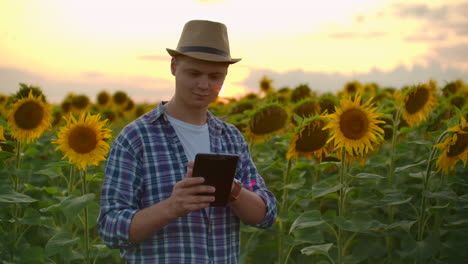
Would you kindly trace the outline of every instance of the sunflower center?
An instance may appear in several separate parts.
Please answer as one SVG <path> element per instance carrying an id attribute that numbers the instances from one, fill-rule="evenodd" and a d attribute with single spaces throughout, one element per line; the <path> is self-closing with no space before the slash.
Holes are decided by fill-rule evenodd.
<path id="1" fill-rule="evenodd" d="M 447 154 L 448 157 L 455 157 L 461 154 L 465 151 L 468 146 L 468 133 L 464 133 L 466 134 L 458 134 L 457 136 L 457 140 L 455 144 L 450 146 L 448 151 Z M 464 131 L 467 132 L 468 132 L 468 128 L 465 128 Z"/>
<path id="2" fill-rule="evenodd" d="M 328 138 L 328 130 L 322 130 L 323 122 L 320 122 L 320 124 L 314 123 L 307 126 L 300 134 L 298 139 L 296 143 L 296 151 L 301 152 L 310 152 L 317 151 L 325 145 Z"/>
<path id="3" fill-rule="evenodd" d="M 430 95 L 428 89 L 424 88 L 421 88 L 417 89 L 412 93 L 408 94 L 408 99 L 405 104 L 405 107 L 408 113 L 411 114 L 417 113 L 419 111 L 424 107 L 428 100 Z"/>
<path id="4" fill-rule="evenodd" d="M 358 109 L 351 109 L 342 113 L 340 120 L 340 129 L 344 136 L 349 139 L 357 140 L 363 137 L 367 133 L 369 125 L 368 119 L 365 113 Z"/>
<path id="5" fill-rule="evenodd" d="M 75 127 L 70 133 L 69 138 L 69 142 L 70 148 L 74 150 L 76 152 L 81 154 L 85 154 L 90 152 L 96 148 L 97 144 L 97 136 L 94 130 L 88 127 Z"/>
<path id="6" fill-rule="evenodd" d="M 32 101 L 28 101 L 21 105 L 14 114 L 14 118 L 16 125 L 22 129 L 31 130 L 38 127 L 42 120 L 44 115 L 44 111 L 43 107 L 36 102 Z"/>

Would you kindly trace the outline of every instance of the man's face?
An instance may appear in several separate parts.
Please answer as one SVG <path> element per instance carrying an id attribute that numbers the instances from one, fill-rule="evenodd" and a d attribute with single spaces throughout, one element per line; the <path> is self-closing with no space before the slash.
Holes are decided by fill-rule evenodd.
<path id="1" fill-rule="evenodd" d="M 171 73 L 175 76 L 176 84 L 176 88 L 175 95 L 176 99 L 187 105 L 194 107 L 206 107 L 217 98 L 222 86 L 228 71 L 228 64 L 226 63 L 211 62 L 199 60 L 184 56 L 182 57 L 173 58 L 171 62 Z"/>

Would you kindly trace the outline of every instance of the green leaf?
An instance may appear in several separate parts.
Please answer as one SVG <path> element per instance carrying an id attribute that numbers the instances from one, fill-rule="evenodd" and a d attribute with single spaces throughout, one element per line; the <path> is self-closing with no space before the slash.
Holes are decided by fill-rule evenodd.
<path id="1" fill-rule="evenodd" d="M 368 214 L 363 212 L 363 213 L 354 215 L 347 219 L 343 217 L 335 217 L 335 224 L 342 229 L 353 232 L 366 233 L 377 231 L 379 231 L 386 228 L 386 225 L 378 221 L 373 218 Z"/>
<path id="2" fill-rule="evenodd" d="M 322 162 L 319 164 L 314 166 L 315 168 L 319 170 L 319 169 L 323 169 L 328 168 L 332 166 L 338 166 L 342 163 L 340 162 L 334 162 L 330 161 L 332 162 Z"/>
<path id="3" fill-rule="evenodd" d="M 34 199 L 27 195 L 13 191 L 11 188 L 7 187 L 1 187 L 0 190 L 0 203 L 31 203 L 36 201 L 38 200 Z"/>
<path id="4" fill-rule="evenodd" d="M 422 194 L 428 198 L 430 198 L 442 200 L 454 201 L 458 199 L 458 197 L 456 193 L 451 190 L 445 190 L 447 191 L 433 192 L 425 192 Z"/>
<path id="5" fill-rule="evenodd" d="M 46 243 L 45 248 L 45 254 L 50 257 L 59 253 L 67 251 L 67 249 L 75 245 L 79 242 L 79 238 L 72 239 L 70 234 L 69 233 L 64 231 L 65 232 L 60 232 L 56 234 Z"/>
<path id="6" fill-rule="evenodd" d="M 321 217 L 321 214 L 319 210 L 310 210 L 312 211 L 307 211 L 302 214 L 298 217 L 296 219 L 293 223 L 290 228 L 290 233 L 294 231 L 294 230 L 306 228 L 310 227 L 314 227 L 320 225 L 324 223 L 324 221 Z"/>
<path id="7" fill-rule="evenodd" d="M 4 151 L 0 151 L 0 161 L 2 161 L 12 156 L 14 156 L 14 154 L 10 152 Z"/>
<path id="8" fill-rule="evenodd" d="M 284 186 L 284 189 L 295 190 L 299 189 L 304 186 L 304 184 L 306 180 L 303 178 L 302 178 L 297 181 L 293 183 L 288 184 Z"/>
<path id="9" fill-rule="evenodd" d="M 46 165 L 48 167 L 64 167 L 73 165 L 74 164 L 67 161 L 60 161 L 58 162 L 51 162 Z"/>
<path id="10" fill-rule="evenodd" d="M 409 141 L 406 143 L 410 144 L 425 145 L 429 145 L 430 147 L 433 143 L 429 141 L 421 140 L 412 140 L 414 141 Z"/>
<path id="11" fill-rule="evenodd" d="M 415 164 L 411 164 L 404 166 L 398 167 L 395 169 L 395 173 L 397 173 L 411 168 L 419 166 L 427 162 L 425 161 L 427 160 L 424 160 L 420 162 Z"/>
<path id="12" fill-rule="evenodd" d="M 386 205 L 399 205 L 409 203 L 412 199 L 414 197 L 409 197 L 409 198 L 402 200 L 398 200 L 392 201 L 387 203 Z"/>
<path id="13" fill-rule="evenodd" d="M 75 196 L 70 196 L 63 200 L 60 204 L 61 207 L 66 217 L 70 219 L 73 218 L 80 213 L 82 209 L 84 209 L 87 205 L 93 201 L 95 197 L 95 193 L 89 193 L 91 194 L 86 194 L 82 196 L 77 197 Z"/>
<path id="14" fill-rule="evenodd" d="M 54 179 L 60 176 L 61 174 L 61 169 L 58 167 L 50 167 L 52 168 L 48 168 L 41 170 L 40 170 L 34 173 L 34 174 L 45 175 L 49 177 L 50 179 Z"/>
<path id="15" fill-rule="evenodd" d="M 301 253 L 309 256 L 314 255 L 320 255 L 318 254 L 328 255 L 328 253 L 329 249 L 334 245 L 331 243 L 327 243 L 329 244 L 315 245 L 309 246 L 302 249 L 301 248 Z"/>
<path id="16" fill-rule="evenodd" d="M 351 177 L 361 179 L 384 179 L 385 177 L 380 175 L 368 173 L 360 173 L 356 175 L 352 175 Z"/>
<path id="17" fill-rule="evenodd" d="M 449 207 L 450 203 L 448 203 L 444 205 L 437 205 L 426 208 L 426 211 L 429 212 L 434 213 L 440 210 L 445 209 Z"/>
<path id="18" fill-rule="evenodd" d="M 409 233 L 411 228 L 417 221 L 412 221 L 404 220 L 402 221 L 396 222 L 391 224 L 387 226 L 384 230 L 388 230 L 399 227 L 403 229 L 404 230 Z"/>
<path id="19" fill-rule="evenodd" d="M 312 191 L 313 199 L 321 197 L 331 193 L 337 192 L 339 190 L 343 187 L 343 185 L 339 183 L 335 186 L 336 181 L 320 181 L 312 186 Z"/>
<path id="20" fill-rule="evenodd" d="M 294 236 L 294 240 L 292 244 L 297 245 L 305 243 L 311 243 L 313 244 L 318 243 L 322 243 L 324 242 L 324 238 L 321 230 L 317 229 L 312 230 L 308 229 L 298 229 L 293 232 Z"/>

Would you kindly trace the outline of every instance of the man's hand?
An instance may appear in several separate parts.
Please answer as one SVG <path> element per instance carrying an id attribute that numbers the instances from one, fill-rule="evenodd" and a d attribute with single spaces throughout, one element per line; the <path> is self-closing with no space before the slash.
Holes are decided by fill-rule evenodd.
<path id="1" fill-rule="evenodd" d="M 133 218 L 130 227 L 129 239 L 134 243 L 138 243 L 149 237 L 153 234 L 158 231 L 178 217 L 183 216 L 193 211 L 208 207 L 214 200 L 214 195 L 208 195 L 215 192 L 215 188 L 208 185 L 203 185 L 204 179 L 203 177 L 192 177 L 193 162 L 189 162 L 186 178 L 180 181 L 174 186 L 172 194 L 169 198 L 137 212 Z"/>
<path id="2" fill-rule="evenodd" d="M 189 162 L 187 171 L 186 178 L 180 181 L 174 186 L 173 191 L 171 195 L 168 199 L 169 206 L 173 217 L 178 217 L 183 216 L 193 211 L 208 207 L 209 207 L 210 203 L 214 201 L 214 195 L 208 195 L 215 192 L 215 188 L 211 186 L 202 184 L 206 180 L 202 177 L 192 177 L 193 162 Z"/>

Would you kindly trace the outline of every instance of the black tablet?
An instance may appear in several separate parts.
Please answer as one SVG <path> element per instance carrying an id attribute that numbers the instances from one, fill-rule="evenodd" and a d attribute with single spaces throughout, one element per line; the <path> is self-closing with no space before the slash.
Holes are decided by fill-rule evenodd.
<path id="1" fill-rule="evenodd" d="M 209 206 L 226 206 L 230 194 L 239 156 L 234 154 L 204 153 L 200 153 L 196 155 L 192 174 L 193 177 L 205 177 L 205 183 L 203 184 L 214 186 L 216 189 L 215 194 L 215 201 Z"/>

